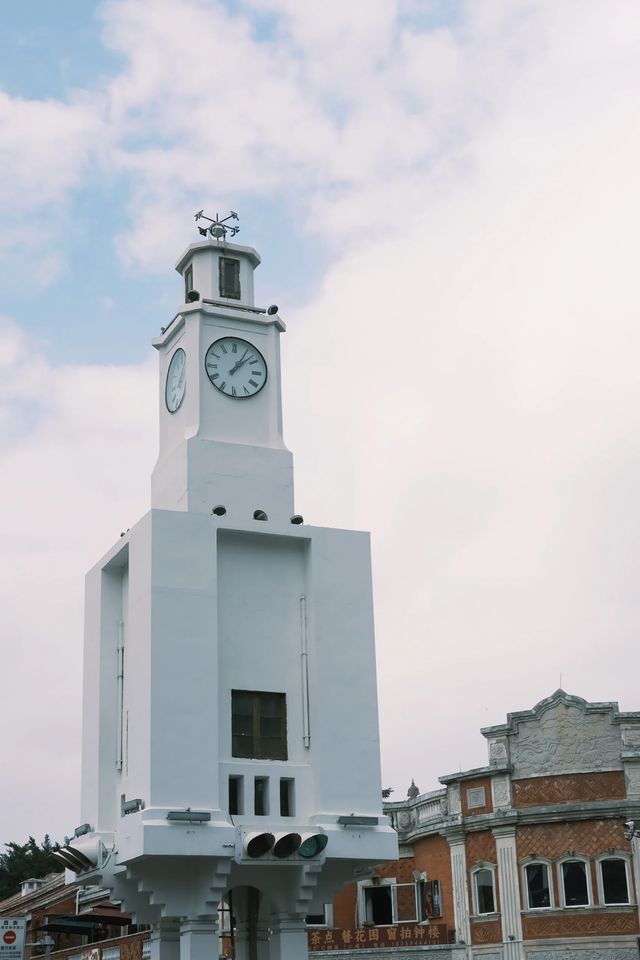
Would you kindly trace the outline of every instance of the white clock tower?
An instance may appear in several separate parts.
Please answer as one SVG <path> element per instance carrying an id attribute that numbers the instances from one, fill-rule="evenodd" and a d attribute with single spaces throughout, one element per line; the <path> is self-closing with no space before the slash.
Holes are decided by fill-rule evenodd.
<path id="1" fill-rule="evenodd" d="M 107 885 L 139 922 L 152 924 L 152 960 L 217 960 L 220 904 L 231 908 L 236 960 L 299 960 L 307 955 L 305 915 L 320 913 L 337 888 L 353 878 L 355 869 L 396 857 L 396 835 L 382 814 L 369 541 L 368 534 L 306 526 L 294 513 L 292 458 L 283 441 L 279 341 L 284 326 L 275 307 L 264 310 L 254 306 L 253 272 L 261 260 L 254 249 L 227 242 L 225 221 L 214 220 L 176 264 L 184 280 L 184 305 L 153 343 L 160 358 L 160 452 L 152 478 L 152 508 L 87 575 L 83 726 L 82 823 L 60 857 L 84 881 Z"/>

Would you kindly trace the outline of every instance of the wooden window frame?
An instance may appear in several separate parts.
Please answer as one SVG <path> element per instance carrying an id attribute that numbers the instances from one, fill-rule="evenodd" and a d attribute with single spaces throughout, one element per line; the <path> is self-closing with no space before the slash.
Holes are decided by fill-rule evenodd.
<path id="1" fill-rule="evenodd" d="M 269 760 L 288 760 L 287 742 L 286 697 L 284 693 L 261 691 L 233 690 L 231 709 L 232 718 L 231 753 L 234 758 Z M 280 728 L 277 737 L 265 735 L 262 731 L 262 719 L 275 719 L 275 717 L 265 718 L 261 709 L 267 698 L 278 698 L 280 709 L 279 714 Z M 236 724 L 237 713 L 235 707 L 238 697 L 245 697 L 249 699 L 251 704 L 251 734 L 246 734 L 239 731 Z M 267 749 L 265 741 L 272 741 L 277 739 L 279 742 L 278 749 Z M 238 749 L 242 744 L 245 749 Z"/>

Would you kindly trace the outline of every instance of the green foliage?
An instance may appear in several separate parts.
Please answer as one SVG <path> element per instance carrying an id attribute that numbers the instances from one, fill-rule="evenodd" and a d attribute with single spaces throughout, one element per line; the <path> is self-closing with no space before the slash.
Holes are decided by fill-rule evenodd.
<path id="1" fill-rule="evenodd" d="M 32 837 L 23 845 L 13 842 L 5 844 L 7 852 L 0 854 L 0 900 L 7 898 L 18 892 L 22 881 L 32 878 L 40 878 L 52 872 L 62 872 L 63 868 L 53 857 L 53 852 L 59 848 L 59 844 L 52 844 L 49 835 L 45 835 L 41 846 Z"/>

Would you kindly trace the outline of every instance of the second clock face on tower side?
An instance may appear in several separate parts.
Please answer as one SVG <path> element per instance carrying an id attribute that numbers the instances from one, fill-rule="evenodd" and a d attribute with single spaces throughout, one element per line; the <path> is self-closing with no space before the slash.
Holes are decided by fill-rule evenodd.
<path id="1" fill-rule="evenodd" d="M 167 408 L 170 413 L 175 413 L 180 406 L 184 397 L 186 384 L 186 356 L 185 352 L 182 348 L 178 348 L 174 353 L 170 362 L 167 374 L 165 388 L 165 400 Z"/>
<path id="2" fill-rule="evenodd" d="M 212 385 L 225 395 L 235 399 L 245 399 L 256 395 L 265 385 L 267 378 L 267 366 L 263 356 L 250 342 L 236 337 L 227 336 L 216 341 L 208 348 L 205 358 L 205 368 Z"/>

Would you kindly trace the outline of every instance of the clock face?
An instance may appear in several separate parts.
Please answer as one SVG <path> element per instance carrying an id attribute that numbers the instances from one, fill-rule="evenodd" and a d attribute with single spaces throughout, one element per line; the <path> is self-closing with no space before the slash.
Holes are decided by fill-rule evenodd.
<path id="1" fill-rule="evenodd" d="M 245 399 L 256 395 L 265 385 L 267 378 L 267 365 L 261 353 L 248 341 L 234 337 L 224 337 L 214 342 L 208 349 L 205 358 L 205 367 L 208 377 L 215 388 L 225 395 L 237 399 Z"/>
<path id="2" fill-rule="evenodd" d="M 167 374 L 165 389 L 165 400 L 167 408 L 170 413 L 176 412 L 182 403 L 185 394 L 186 382 L 186 356 L 185 352 L 182 348 L 178 348 L 174 353 L 170 362 Z"/>

